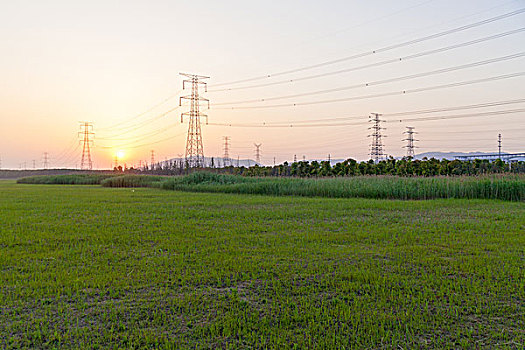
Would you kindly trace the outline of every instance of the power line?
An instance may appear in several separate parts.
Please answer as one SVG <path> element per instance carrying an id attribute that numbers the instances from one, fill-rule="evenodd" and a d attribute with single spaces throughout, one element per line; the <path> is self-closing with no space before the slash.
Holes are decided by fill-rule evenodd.
<path id="1" fill-rule="evenodd" d="M 173 138 L 176 137 L 184 135 L 186 133 L 180 133 L 173 136 L 152 142 L 146 143 L 141 144 L 132 146 L 126 146 L 126 148 L 131 149 L 141 148 L 147 146 L 153 145 L 168 141 L 173 141 Z M 111 148 L 110 146 L 109 148 Z"/>
<path id="2" fill-rule="evenodd" d="M 350 26 L 343 29 L 340 29 L 332 33 L 319 36 L 316 38 L 309 40 L 310 41 L 317 40 L 333 35 L 350 30 L 351 29 L 358 28 L 365 25 L 385 19 L 393 16 L 403 12 L 429 3 L 435 1 L 433 0 L 427 0 L 414 5 L 409 6 L 395 11 L 386 15 L 381 16 L 370 20 L 359 23 L 360 24 Z"/>
<path id="3" fill-rule="evenodd" d="M 474 62 L 467 64 L 449 67 L 441 69 L 398 77 L 357 84 L 343 87 L 328 89 L 313 91 L 291 95 L 277 96 L 259 99 L 218 103 L 214 105 L 221 105 L 242 104 L 262 102 L 279 100 L 300 97 L 343 91 L 358 88 L 364 88 L 372 86 L 407 80 L 424 77 L 432 75 L 441 74 L 485 65 L 509 60 L 519 58 L 525 56 L 525 52 L 520 52 L 515 54 L 499 57 L 481 61 Z"/>
<path id="4" fill-rule="evenodd" d="M 133 140 L 138 137 L 139 138 L 143 138 L 151 136 L 155 136 L 179 124 L 174 124 L 169 126 L 164 126 L 160 128 L 154 130 L 145 134 L 141 134 L 141 135 L 123 138 L 120 139 L 114 138 L 97 137 L 97 140 L 108 141 L 126 141 Z"/>
<path id="5" fill-rule="evenodd" d="M 154 116 L 140 123 L 127 128 L 124 128 L 117 133 L 118 134 L 113 134 L 112 133 L 110 137 L 102 138 L 106 140 L 111 139 L 124 135 L 142 128 L 147 125 L 157 120 L 159 120 L 163 117 L 173 112 L 181 107 L 182 106 L 177 106 L 173 108 L 172 108 L 167 111 L 160 114 Z"/>
<path id="6" fill-rule="evenodd" d="M 478 117 L 491 116 L 508 114 L 512 114 L 525 112 L 525 107 L 520 109 L 504 110 L 479 113 L 465 114 L 454 115 L 442 116 L 422 117 L 408 118 L 404 119 L 387 121 L 388 122 L 394 122 L 419 121 L 423 120 L 428 121 L 438 120 L 453 119 L 463 118 Z"/>
<path id="7" fill-rule="evenodd" d="M 517 99 L 515 100 L 511 100 L 499 101 L 483 103 L 467 105 L 451 107 L 430 109 L 411 111 L 405 112 L 387 113 L 383 113 L 383 116 L 394 116 L 413 115 L 433 113 L 448 111 L 470 109 L 474 109 L 490 107 L 506 105 L 511 104 L 524 103 L 525 99 Z"/>
<path id="8" fill-rule="evenodd" d="M 382 116 L 392 116 L 415 115 L 449 111 L 484 108 L 511 104 L 524 103 L 525 99 L 513 100 L 499 101 L 484 103 L 459 106 L 440 108 L 420 110 L 391 113 L 383 113 Z M 338 117 L 316 119 L 287 121 L 267 122 L 248 124 L 240 125 L 242 124 L 235 124 L 235 126 L 258 127 L 286 127 L 299 126 L 294 124 L 310 124 L 314 122 L 321 122 L 345 120 L 361 120 L 367 117 L 362 115 L 360 116 Z M 208 125 L 234 126 L 233 124 L 225 123 L 211 123 Z"/>
<path id="9" fill-rule="evenodd" d="M 136 143 L 137 142 L 143 141 L 155 136 L 157 136 L 166 132 L 179 125 L 180 124 L 173 124 L 171 125 L 157 130 L 151 133 L 147 134 L 140 138 L 136 139 L 131 138 L 132 142 L 128 142 L 123 144 L 112 146 L 101 146 L 101 148 L 107 149 L 116 148 L 127 147 Z"/>
<path id="10" fill-rule="evenodd" d="M 175 93 L 169 96 L 163 100 L 144 111 L 127 120 L 123 122 L 114 124 L 110 126 L 104 128 L 100 128 L 101 132 L 102 131 L 110 129 L 117 128 L 121 129 L 122 128 L 122 124 L 128 123 L 145 115 L 164 104 L 170 100 L 178 96 L 182 91 L 183 90 L 180 90 Z"/>
<path id="11" fill-rule="evenodd" d="M 230 110 L 251 109 L 277 108 L 284 107 L 292 107 L 310 105 L 329 103 L 344 102 L 356 100 L 375 98 L 408 94 L 421 92 L 469 85 L 494 81 L 507 79 L 524 76 L 525 72 L 517 72 L 513 73 L 507 74 L 472 80 L 458 82 L 413 89 L 391 92 L 342 98 L 323 100 L 302 102 L 288 103 L 284 104 L 264 105 L 240 107 L 220 107 L 215 109 L 226 109 Z"/>
<path id="12" fill-rule="evenodd" d="M 378 62 L 340 70 L 291 79 L 287 79 L 274 82 L 237 87 L 212 90 L 208 92 L 215 92 L 240 90 L 256 88 L 279 85 L 309 80 L 334 75 L 345 73 L 396 63 L 403 62 L 408 60 L 426 56 L 468 46 L 492 40 L 519 33 L 525 31 L 525 26 L 517 29 L 465 42 L 458 44 L 422 52 L 402 57 L 391 59 L 389 59 Z"/>
<path id="13" fill-rule="evenodd" d="M 304 120 L 292 120 L 284 121 L 241 124 L 231 123 L 210 123 L 207 125 L 218 126 L 254 127 L 294 127 L 292 126 L 301 127 L 295 124 L 311 124 L 317 122 L 342 121 L 349 120 L 362 120 L 368 116 L 359 115 L 361 116 L 333 117 Z M 491 102 L 458 106 L 428 109 L 390 113 L 383 113 L 382 116 L 395 116 L 414 115 L 434 113 L 470 109 L 475 109 L 499 106 L 513 104 L 524 103 L 525 99 L 517 99 L 515 100 L 495 101 Z"/>
<path id="14" fill-rule="evenodd" d="M 419 38 L 392 45 L 380 48 L 374 50 L 353 55 L 333 60 L 323 62 L 298 68 L 278 72 L 244 79 L 222 83 L 214 84 L 213 87 L 236 84 L 253 81 L 271 78 L 274 77 L 303 71 L 343 62 L 376 54 L 411 45 L 462 31 L 518 15 L 525 12 L 525 8 L 521 8 L 521 9 L 473 23 L 433 34 Z"/>
<path id="15" fill-rule="evenodd" d="M 387 123 L 394 123 L 410 121 L 426 121 L 439 120 L 452 119 L 476 117 L 492 116 L 497 115 L 513 114 L 525 112 L 525 108 L 519 108 L 521 109 L 516 109 L 493 111 L 487 112 L 466 114 L 450 115 L 439 116 L 407 118 L 403 119 L 383 120 Z M 286 128 L 322 127 L 349 126 L 362 125 L 366 125 L 367 121 L 357 122 L 349 123 L 345 122 L 331 123 L 325 123 L 301 124 L 297 125 L 291 124 L 280 124 L 276 125 L 268 124 L 263 125 L 257 124 L 245 124 L 211 123 L 208 125 L 217 126 L 240 127 Z M 386 116 L 386 114 L 382 114 L 382 116 Z M 365 118 L 364 116 L 359 118 Z"/>
<path id="16" fill-rule="evenodd" d="M 72 161 L 76 159 L 77 159 L 78 155 L 77 151 L 79 150 L 80 146 L 80 144 L 77 138 L 76 142 L 76 146 L 73 148 L 69 150 L 69 152 L 62 156 L 61 160 L 55 162 L 65 165 L 69 164 Z"/>

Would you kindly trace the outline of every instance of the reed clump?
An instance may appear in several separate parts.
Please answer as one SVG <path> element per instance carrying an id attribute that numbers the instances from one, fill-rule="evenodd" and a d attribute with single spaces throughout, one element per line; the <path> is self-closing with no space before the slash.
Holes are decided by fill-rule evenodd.
<path id="1" fill-rule="evenodd" d="M 284 196 L 287 195 L 313 197 L 393 199 L 412 200 L 445 198 L 496 199 L 515 201 L 525 201 L 525 177 L 509 175 L 505 176 L 438 177 L 429 178 L 417 177 L 375 176 L 366 176 L 343 178 L 311 178 L 307 179 L 293 178 L 249 178 L 240 176 L 205 173 L 196 173 L 185 176 L 168 178 L 159 185 L 162 189 L 201 192 L 216 192 Z"/>
<path id="2" fill-rule="evenodd" d="M 103 180 L 116 176 L 113 174 L 72 174 L 70 175 L 53 175 L 33 176 L 22 178 L 17 180 L 17 183 L 22 184 L 40 184 L 81 185 L 99 185 Z"/>

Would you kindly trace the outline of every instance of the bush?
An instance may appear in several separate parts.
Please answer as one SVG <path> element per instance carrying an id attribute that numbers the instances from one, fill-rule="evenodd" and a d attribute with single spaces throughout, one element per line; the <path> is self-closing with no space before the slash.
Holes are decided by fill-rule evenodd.
<path id="1" fill-rule="evenodd" d="M 17 180 L 17 183 L 24 184 L 59 184 L 82 185 L 95 185 L 99 184 L 104 180 L 111 177 L 116 176 L 111 174 L 76 174 L 72 175 L 66 175 L 44 176 L 34 176 L 22 178 Z"/>
<path id="2" fill-rule="evenodd" d="M 104 187 L 160 187 L 161 182 L 168 178 L 164 176 L 142 175 L 123 175 L 105 179 L 100 183 Z"/>

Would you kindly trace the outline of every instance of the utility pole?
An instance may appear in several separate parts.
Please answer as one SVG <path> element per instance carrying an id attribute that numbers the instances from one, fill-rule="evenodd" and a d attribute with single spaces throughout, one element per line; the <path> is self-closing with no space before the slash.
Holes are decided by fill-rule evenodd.
<path id="1" fill-rule="evenodd" d="M 275 168 L 276 162 L 276 157 L 273 157 L 273 165 Z"/>
<path id="2" fill-rule="evenodd" d="M 192 83 L 191 95 L 179 97 L 179 106 L 182 106 L 182 100 L 185 99 L 190 100 L 190 111 L 181 114 L 181 122 L 183 122 L 183 116 L 189 116 L 189 120 L 185 158 L 190 167 L 200 167 L 204 166 L 204 157 L 200 117 L 206 117 L 206 125 L 208 121 L 207 115 L 200 113 L 199 108 L 200 101 L 208 102 L 208 110 L 209 108 L 209 100 L 199 96 L 199 85 L 203 85 L 207 93 L 207 83 L 202 80 L 207 79 L 210 77 L 181 73 L 179 74 L 188 78 L 188 79 L 183 80 L 183 89 L 186 89 L 186 83 Z"/>
<path id="3" fill-rule="evenodd" d="M 225 136 L 223 137 L 224 141 L 224 150 L 223 163 L 225 168 L 227 166 L 227 162 L 230 166 L 231 164 L 231 162 L 229 156 L 229 144 L 230 138 L 229 136 Z"/>
<path id="4" fill-rule="evenodd" d="M 293 160 L 295 164 L 297 161 L 297 156 L 298 155 L 294 154 L 294 157 Z"/>
<path id="5" fill-rule="evenodd" d="M 407 130 L 403 134 L 407 134 L 407 138 L 402 141 L 407 141 L 407 145 L 402 147 L 407 149 L 407 158 L 412 159 L 414 159 L 415 155 L 415 148 L 417 148 L 414 143 L 416 141 L 420 141 L 415 139 L 414 138 L 414 134 L 418 134 L 413 130 L 416 128 L 412 127 L 406 127 Z"/>
<path id="6" fill-rule="evenodd" d="M 386 128 L 381 127 L 381 122 L 384 121 L 379 118 L 381 114 L 376 113 L 372 113 L 370 117 L 369 116 L 369 121 L 373 123 L 373 127 L 368 128 L 372 130 L 372 134 L 368 135 L 368 137 L 372 137 L 372 142 L 370 148 L 370 155 L 376 164 L 377 163 L 384 158 L 385 154 L 383 149 L 382 138 L 381 130 L 383 130 Z"/>
<path id="7" fill-rule="evenodd" d="M 258 164 L 259 165 L 261 161 L 260 158 L 261 158 L 260 153 L 260 148 L 262 144 L 256 144 L 254 143 L 255 148 L 256 146 L 255 154 L 255 158 L 256 164 Z"/>
<path id="8" fill-rule="evenodd" d="M 33 169 L 36 169 L 36 160 L 31 161 L 33 162 Z"/>
<path id="9" fill-rule="evenodd" d="M 502 140 L 501 133 L 499 133 L 498 136 L 498 158 L 501 159 L 501 154 L 502 144 Z"/>
<path id="10" fill-rule="evenodd" d="M 237 167 L 239 167 L 240 163 L 240 157 L 238 154 L 237 161 Z"/>
<path id="11" fill-rule="evenodd" d="M 332 155 L 328 154 L 328 163 L 331 164 L 331 156 Z"/>
<path id="12" fill-rule="evenodd" d="M 118 155 L 115 155 L 114 162 L 114 168 L 118 168 Z"/>
<path id="13" fill-rule="evenodd" d="M 92 161 L 90 152 L 90 148 L 93 142 L 90 138 L 90 136 L 94 135 L 93 130 L 93 124 L 89 122 L 81 122 L 79 135 L 83 135 L 80 141 L 83 143 L 83 148 L 81 162 L 81 170 L 92 170 Z"/>
<path id="14" fill-rule="evenodd" d="M 43 155 L 43 167 L 44 169 L 48 169 L 49 163 L 49 156 L 48 152 L 44 152 Z"/>

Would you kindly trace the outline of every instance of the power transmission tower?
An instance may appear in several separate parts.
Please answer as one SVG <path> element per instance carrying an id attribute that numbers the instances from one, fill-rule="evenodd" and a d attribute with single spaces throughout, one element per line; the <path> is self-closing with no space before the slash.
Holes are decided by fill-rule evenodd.
<path id="1" fill-rule="evenodd" d="M 0 156 L 0 170 L 2 167 L 2 159 Z"/>
<path id="2" fill-rule="evenodd" d="M 43 167 L 44 169 L 48 169 L 49 163 L 49 156 L 48 152 L 44 152 L 43 155 Z"/>
<path id="3" fill-rule="evenodd" d="M 255 158 L 256 164 L 260 164 L 261 161 L 259 160 L 261 159 L 260 152 L 260 148 L 262 144 L 256 144 L 254 143 L 255 148 L 256 146 L 255 154 Z"/>
<path id="4" fill-rule="evenodd" d="M 207 83 L 202 80 L 207 79 L 210 77 L 181 73 L 179 74 L 190 79 L 183 80 L 183 89 L 186 89 L 186 83 L 191 83 L 192 88 L 191 95 L 179 97 L 179 106 L 182 106 L 182 100 L 185 99 L 190 100 L 190 111 L 181 114 L 181 122 L 183 122 L 184 115 L 189 116 L 189 121 L 187 138 L 185 158 L 190 167 L 200 167 L 204 166 L 204 157 L 200 117 L 206 117 L 206 125 L 208 121 L 207 115 L 200 113 L 199 108 L 200 101 L 204 101 L 208 103 L 208 110 L 209 108 L 209 100 L 199 96 L 199 86 L 203 85 L 206 93 L 207 89 Z"/>
<path id="5" fill-rule="evenodd" d="M 375 113 L 371 113 L 373 114 L 369 117 L 369 121 L 373 123 L 373 127 L 368 128 L 372 130 L 372 134 L 368 135 L 368 137 L 372 137 L 372 142 L 370 148 L 370 155 L 376 164 L 385 157 L 384 153 L 382 141 L 382 137 L 381 130 L 384 130 L 380 123 L 384 121 L 379 118 L 381 114 Z"/>
<path id="6" fill-rule="evenodd" d="M 411 159 L 414 159 L 415 155 L 415 148 L 417 148 L 414 143 L 416 141 L 420 141 L 415 139 L 414 138 L 414 134 L 418 134 L 413 130 L 416 128 L 412 127 L 406 127 L 407 130 L 403 134 L 407 134 L 407 138 L 402 141 L 407 141 L 407 145 L 402 147 L 407 149 L 407 157 Z"/>
<path id="7" fill-rule="evenodd" d="M 502 143 L 502 139 L 501 134 L 502 133 L 498 134 L 498 158 L 501 159 L 501 155 Z"/>
<path id="8" fill-rule="evenodd" d="M 239 167 L 240 163 L 240 157 L 238 154 L 237 161 L 237 167 Z"/>
<path id="9" fill-rule="evenodd" d="M 89 122 L 81 122 L 79 135 L 83 135 L 80 141 L 83 143 L 83 148 L 81 162 L 81 170 L 92 170 L 92 161 L 90 152 L 90 148 L 93 142 L 90 138 L 90 136 L 94 135 L 93 130 L 93 124 Z"/>
<path id="10" fill-rule="evenodd" d="M 294 154 L 293 162 L 296 163 L 297 161 L 297 156 L 298 155 Z"/>
<path id="11" fill-rule="evenodd" d="M 151 150 L 151 167 L 152 171 L 154 169 L 155 159 L 154 150 Z"/>
<path id="12" fill-rule="evenodd" d="M 223 137 L 224 141 L 224 150 L 223 163 L 225 168 L 227 166 L 227 162 L 230 166 L 231 164 L 231 162 L 229 156 L 229 144 L 230 138 L 229 136 L 225 136 Z"/>
<path id="13" fill-rule="evenodd" d="M 36 160 L 31 161 L 33 162 L 33 169 L 36 169 Z"/>

